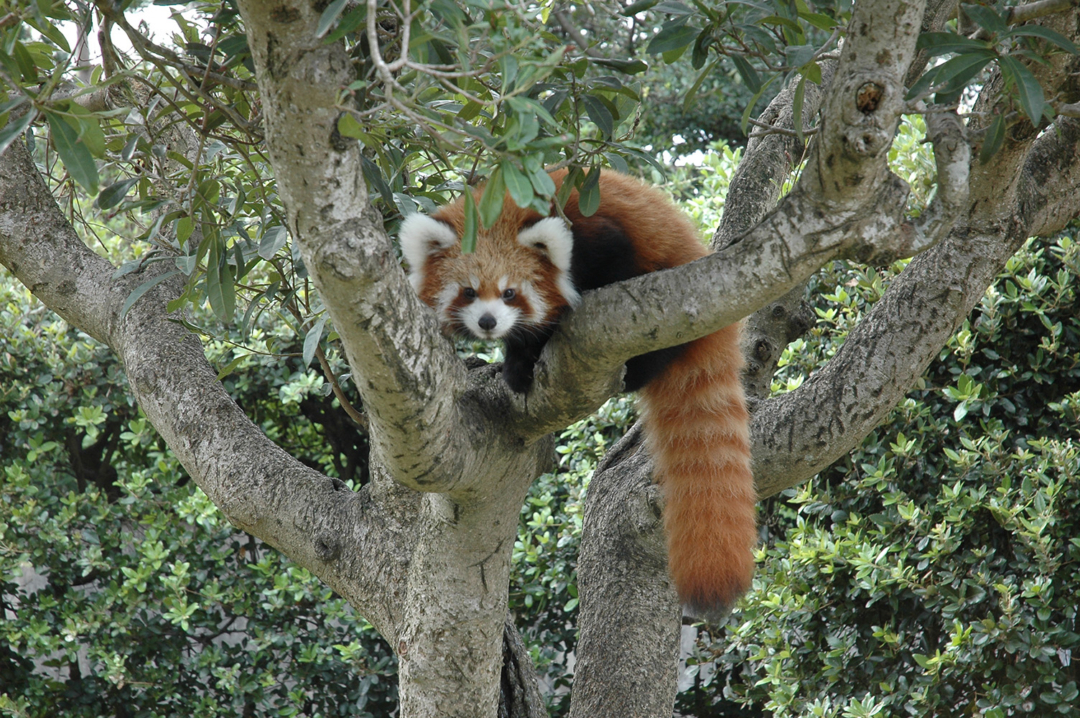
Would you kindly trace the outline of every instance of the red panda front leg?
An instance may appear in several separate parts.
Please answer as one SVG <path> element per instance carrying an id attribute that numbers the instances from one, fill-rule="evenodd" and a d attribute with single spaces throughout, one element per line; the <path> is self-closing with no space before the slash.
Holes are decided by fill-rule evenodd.
<path id="1" fill-rule="evenodd" d="M 503 379 L 511 390 L 517 393 L 526 393 L 531 387 L 534 377 L 534 368 L 545 346 L 555 331 L 551 328 L 507 337 L 504 341 L 504 361 L 502 371 Z"/>

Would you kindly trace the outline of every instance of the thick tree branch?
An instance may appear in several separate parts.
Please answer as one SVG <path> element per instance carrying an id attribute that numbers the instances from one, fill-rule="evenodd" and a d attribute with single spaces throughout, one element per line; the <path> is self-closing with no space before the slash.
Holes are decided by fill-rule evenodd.
<path id="1" fill-rule="evenodd" d="M 295 460 L 267 439 L 230 399 L 206 361 L 199 341 L 166 316 L 165 303 L 181 291 L 177 283 L 167 282 L 144 295 L 123 318 L 121 308 L 132 290 L 153 277 L 150 271 L 136 272 L 112 280 L 113 267 L 82 244 L 65 220 L 22 143 L 16 141 L 0 158 L 0 262 L 55 312 L 115 350 L 122 361 L 137 403 L 197 484 L 235 525 L 268 542 L 307 568 L 361 609 L 373 624 L 392 633 L 400 603 L 392 587 L 403 585 L 402 567 L 411 542 L 408 533 L 383 518 L 367 492 L 355 493 Z"/>
<path id="2" fill-rule="evenodd" d="M 467 491 L 471 480 L 483 474 L 467 462 L 483 454 L 463 450 L 475 436 L 465 433 L 458 400 L 467 389 L 463 367 L 406 281 L 379 215 L 370 205 L 361 169 L 362 146 L 337 134 L 339 92 L 354 79 L 352 64 L 340 44 L 325 44 L 315 33 L 320 14 L 307 2 L 290 2 L 271 13 L 252 1 L 241 3 L 266 115 L 267 140 L 280 191 L 303 257 L 342 341 L 371 425 L 372 450 L 395 480 L 419 491 Z"/>
<path id="3" fill-rule="evenodd" d="M 755 415 L 753 425 L 755 474 L 760 496 L 769 496 L 813 476 L 855 446 L 889 412 L 918 379 L 957 326 L 962 322 L 1012 255 L 1029 236 L 1055 232 L 1080 211 L 1080 183 L 1075 165 L 1080 156 L 1080 123 L 1070 118 L 1062 118 L 1035 142 L 1031 138 L 1006 149 L 972 185 L 972 197 L 963 216 L 986 216 L 989 196 L 996 196 L 996 211 L 986 219 L 954 228 L 948 239 L 912 261 L 865 318 L 848 336 L 842 348 L 826 367 L 793 393 L 767 401 Z M 1001 184 L 1017 188 L 1005 196 L 997 192 Z"/>

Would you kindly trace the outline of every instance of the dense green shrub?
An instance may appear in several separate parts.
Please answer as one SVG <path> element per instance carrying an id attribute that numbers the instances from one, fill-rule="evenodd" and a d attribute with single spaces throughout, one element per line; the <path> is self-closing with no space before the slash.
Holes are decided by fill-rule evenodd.
<path id="1" fill-rule="evenodd" d="M 112 353 L 33 302 L 27 291 L 7 277 L 0 277 L 0 613 L 0 713 L 21 716 L 215 716 L 230 715 L 385 716 L 397 705 L 393 657 L 373 629 L 319 581 L 255 539 L 232 528 L 193 484 L 132 403 L 121 368 Z M 318 387 L 292 360 L 251 357 L 246 370 L 225 380 L 234 394 L 263 427 L 294 454 L 331 473 L 352 466 L 346 454 L 328 449 L 325 432 L 306 418 L 301 404 L 325 404 Z M 209 352 L 226 363 L 221 344 Z"/>

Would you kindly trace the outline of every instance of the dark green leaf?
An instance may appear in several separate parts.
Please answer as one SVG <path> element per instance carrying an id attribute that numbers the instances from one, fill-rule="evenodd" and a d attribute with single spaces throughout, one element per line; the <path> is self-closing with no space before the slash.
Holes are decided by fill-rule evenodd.
<path id="1" fill-rule="evenodd" d="M 4 153 L 13 141 L 22 136 L 23 134 L 37 116 L 37 111 L 32 108 L 19 117 L 12 120 L 9 115 L 7 123 L 0 132 L 0 156 Z"/>
<path id="2" fill-rule="evenodd" d="M 992 8 L 978 5 L 962 5 L 961 9 L 975 22 L 981 27 L 992 33 L 1001 33 L 1007 30 L 1007 25 L 1003 17 Z"/>
<path id="3" fill-rule="evenodd" d="M 530 181 L 536 194 L 549 199 L 556 191 L 555 185 L 548 172 L 542 165 L 539 159 L 532 157 L 525 158 L 525 166 L 526 170 L 529 174 Z"/>
<path id="4" fill-rule="evenodd" d="M 533 201 L 533 187 L 530 179 L 509 160 L 505 160 L 500 164 L 506 187 L 514 203 L 520 207 L 528 207 Z"/>
<path id="5" fill-rule="evenodd" d="M 102 190 L 95 203 L 101 209 L 108 209 L 120 203 L 126 196 L 131 187 L 139 181 L 139 177 L 121 180 Z"/>
<path id="6" fill-rule="evenodd" d="M 1004 36 L 1026 36 L 1035 37 L 1046 40 L 1064 50 L 1073 54 L 1080 54 L 1080 49 L 1066 37 L 1048 28 L 1037 25 L 1025 25 L 1011 30 Z"/>
<path id="7" fill-rule="evenodd" d="M 92 155 L 85 143 L 81 142 L 78 132 L 67 122 L 63 116 L 46 110 L 45 114 L 50 126 L 52 140 L 60 157 L 72 178 L 86 190 L 89 194 L 93 195 L 97 193 L 99 179 L 97 169 Z"/>
<path id="8" fill-rule="evenodd" d="M 666 0 L 653 7 L 654 12 L 659 13 L 673 15 L 692 15 L 696 11 L 684 4 L 675 0 Z"/>
<path id="9" fill-rule="evenodd" d="M 660 0 L 638 0 L 638 2 L 633 3 L 622 10 L 621 14 L 628 17 L 647 10 L 657 5 Z"/>
<path id="10" fill-rule="evenodd" d="M 962 88 L 982 70 L 986 65 L 998 56 L 991 50 L 977 50 L 959 55 L 927 71 L 912 87 L 908 92 L 907 99 L 912 99 L 933 87 L 945 83 L 946 87 L 942 91 L 949 92 Z"/>
<path id="11" fill-rule="evenodd" d="M 652 39 L 647 48 L 647 53 L 653 55 L 661 54 L 683 50 L 693 42 L 701 30 L 685 23 L 684 18 L 672 23 L 666 23 L 662 29 Z"/>
<path id="12" fill-rule="evenodd" d="M 606 137 L 611 138 L 614 130 L 614 120 L 611 113 L 605 104 L 596 95 L 586 95 L 581 98 L 589 117 L 597 126 Z"/>
<path id="13" fill-rule="evenodd" d="M 463 254 L 469 254 L 474 252 L 476 247 L 478 223 L 478 216 L 477 209 L 472 189 L 467 187 L 464 196 L 464 224 L 461 242 L 462 250 Z"/>
<path id="14" fill-rule="evenodd" d="M 789 66 L 796 68 L 801 67 L 812 60 L 817 49 L 811 45 L 796 45 L 794 46 L 789 46 L 784 50 Z"/>
<path id="15" fill-rule="evenodd" d="M 266 260 L 270 259 L 284 246 L 287 239 L 287 233 L 286 228 L 280 225 L 276 225 L 265 230 L 258 249 L 259 256 Z"/>
<path id="16" fill-rule="evenodd" d="M 37 68 L 32 57 L 21 42 L 16 42 L 13 49 L 14 57 L 24 81 L 28 83 L 34 84 L 38 82 Z"/>
<path id="17" fill-rule="evenodd" d="M 131 308 L 146 292 L 172 276 L 178 274 L 178 271 L 171 270 L 142 284 L 130 293 L 123 306 L 121 312 L 121 319 L 123 319 Z"/>
<path id="18" fill-rule="evenodd" d="M 484 188 L 478 207 L 480 220 L 484 228 L 489 228 L 494 225 L 502 211 L 506 193 L 506 187 L 501 167 L 496 167 L 490 176 Z"/>
<path id="19" fill-rule="evenodd" d="M 712 72 L 720 58 L 714 58 L 699 74 L 695 81 L 687 91 L 683 101 L 683 107 L 684 111 L 689 111 L 700 87 L 705 78 Z"/>
<path id="20" fill-rule="evenodd" d="M 593 58 L 589 57 L 590 61 L 594 64 L 606 67 L 628 74 L 637 74 L 646 71 L 649 67 L 648 63 L 641 60 L 622 60 L 598 58 Z"/>
<path id="21" fill-rule="evenodd" d="M 588 217 L 594 214 L 598 209 L 600 202 L 600 192 L 599 187 L 600 167 L 593 167 L 585 177 L 579 189 L 579 209 L 584 217 Z"/>
<path id="22" fill-rule="evenodd" d="M 824 31 L 830 32 L 839 24 L 836 20 L 829 16 L 823 14 L 799 11 L 798 15 L 815 27 Z"/>
<path id="23" fill-rule="evenodd" d="M 316 32 L 316 37 L 322 37 L 333 25 L 344 8 L 348 0 L 333 0 L 323 11 L 320 17 Z"/>
<path id="24" fill-rule="evenodd" d="M 735 65 L 737 71 L 744 83 L 751 92 L 757 94 L 761 89 L 761 81 L 759 75 L 749 61 L 744 57 L 740 55 L 733 55 L 731 58 Z"/>
<path id="25" fill-rule="evenodd" d="M 1042 118 L 1045 102 L 1043 91 L 1033 74 L 1024 65 L 1014 58 L 1009 56 L 1002 56 L 999 61 L 1003 74 L 1014 83 L 1017 89 L 1021 106 L 1033 124 L 1038 126 Z"/>
<path id="26" fill-rule="evenodd" d="M 986 163 L 1001 148 L 1004 139 L 1006 126 L 1004 114 L 997 114 L 988 129 L 979 155 L 980 163 Z"/>
<path id="27" fill-rule="evenodd" d="M 303 366 L 309 366 L 319 345 L 323 330 L 327 320 L 327 316 L 323 316 L 306 334 L 303 347 Z"/>
<path id="28" fill-rule="evenodd" d="M 478 116 L 483 107 L 481 104 L 473 101 L 469 101 L 458 111 L 457 116 L 460 119 L 467 122 Z"/>
<path id="29" fill-rule="evenodd" d="M 205 278 L 207 298 L 213 311 L 220 321 L 224 323 L 231 322 L 235 308 L 235 290 L 232 273 L 222 250 L 223 240 L 216 238 L 211 245 L 207 262 L 207 269 Z"/>
<path id="30" fill-rule="evenodd" d="M 372 161 L 366 157 L 362 157 L 362 169 L 364 177 L 368 184 L 377 190 L 388 207 L 394 207 L 393 194 L 390 188 L 386 182 L 379 167 Z"/>
<path id="31" fill-rule="evenodd" d="M 917 49 L 927 49 L 930 55 L 934 56 L 949 53 L 960 53 L 972 50 L 985 50 L 991 47 L 989 43 L 973 40 L 959 34 L 940 32 L 928 32 L 920 35 L 917 44 Z"/>

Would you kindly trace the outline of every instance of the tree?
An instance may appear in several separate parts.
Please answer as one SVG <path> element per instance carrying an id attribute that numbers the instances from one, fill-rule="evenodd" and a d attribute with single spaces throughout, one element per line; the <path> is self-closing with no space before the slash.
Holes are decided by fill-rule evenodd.
<path id="1" fill-rule="evenodd" d="M 1029 236 L 1050 236 L 1080 213 L 1080 129 L 1075 102 L 1077 12 L 1069 3 L 1043 2 L 1001 11 L 974 5 L 868 0 L 853 7 L 658 5 L 642 24 L 650 52 L 674 63 L 685 51 L 706 80 L 710 52 L 729 60 L 746 86 L 760 96 L 775 74 L 787 85 L 758 119 L 768 130 L 751 140 L 731 187 L 712 255 L 698 263 L 589 294 L 546 350 L 535 388 L 525 398 L 510 394 L 491 368 L 463 365 L 405 281 L 383 221 L 435 197 L 464 151 L 488 177 L 477 220 L 487 222 L 506 199 L 548 207 L 543 165 L 558 158 L 577 168 L 572 178 L 587 195 L 599 163 L 640 156 L 621 137 L 638 92 L 592 66 L 632 73 L 636 62 L 604 55 L 604 37 L 577 52 L 543 30 L 547 9 L 368 3 L 347 8 L 342 0 L 326 6 L 287 1 L 271 9 L 246 1 L 217 8 L 208 45 L 183 20 L 190 59 L 143 39 L 116 5 L 99 4 L 104 30 L 122 29 L 159 76 L 147 83 L 104 42 L 104 91 L 63 91 L 68 59 L 53 20 L 88 15 L 41 3 L 12 13 L 3 65 L 9 97 L 0 161 L 0 261 L 46 305 L 118 353 L 139 406 L 197 484 L 232 523 L 273 546 L 339 593 L 385 637 L 397 655 L 403 715 L 537 715 L 542 709 L 527 654 L 507 619 L 506 585 L 518 510 L 530 482 L 551 464 L 552 432 L 593 411 L 620 387 L 620 366 L 631 356 L 704 335 L 756 311 L 748 328 L 755 473 L 762 498 L 795 485 L 828 466 L 863 439 L 916 381 L 998 272 Z M 681 613 L 666 573 L 657 493 L 633 431 L 613 450 L 590 484 L 578 569 L 581 603 L 572 715 L 666 715 L 673 705 Z M 370 481 L 356 491 L 295 460 L 263 435 L 223 390 L 198 341 L 174 318 L 185 302 L 207 300 L 222 322 L 232 321 L 237 295 L 248 280 L 256 290 L 249 313 L 278 294 L 305 336 L 305 358 L 318 358 L 343 405 L 350 403 L 320 341 L 329 317 L 364 410 L 352 414 L 370 440 Z M 916 254 L 825 368 L 796 390 L 770 399 L 761 391 L 783 346 L 806 327 L 797 300 L 807 277 L 832 258 L 884 263 Z M 59 157 L 70 180 L 93 196 L 103 173 L 114 181 L 98 194 L 97 206 L 108 211 L 137 187 L 130 205 L 156 214 L 142 236 L 158 250 L 118 269 L 79 240 L 72 226 L 78 193 L 68 193 L 69 217 L 61 212 L 22 135 L 40 119 L 50 128 L 45 168 Z M 936 196 L 918 218 L 906 216 L 906 184 L 887 169 L 886 156 L 903 111 L 924 113 L 938 173 Z M 781 201 L 779 187 L 811 134 L 799 180 Z M 982 71 L 973 109 L 961 116 L 955 103 Z M 243 170 L 214 174 L 225 150 Z M 37 43 L 19 38 L 20 18 L 43 36 Z M 283 225 L 295 243 L 286 252 Z M 930 67 L 930 57 L 956 55 Z"/>

